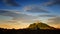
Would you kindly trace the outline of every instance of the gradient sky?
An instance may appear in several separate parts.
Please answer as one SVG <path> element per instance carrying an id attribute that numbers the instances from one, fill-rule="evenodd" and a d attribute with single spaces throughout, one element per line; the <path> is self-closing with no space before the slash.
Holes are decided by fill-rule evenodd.
<path id="1" fill-rule="evenodd" d="M 0 0 L 0 27 L 5 28 L 24 28 L 29 26 L 29 24 L 39 21 L 43 22 L 44 23 L 48 24 L 54 27 L 57 27 L 57 29 L 60 25 L 60 0 Z"/>

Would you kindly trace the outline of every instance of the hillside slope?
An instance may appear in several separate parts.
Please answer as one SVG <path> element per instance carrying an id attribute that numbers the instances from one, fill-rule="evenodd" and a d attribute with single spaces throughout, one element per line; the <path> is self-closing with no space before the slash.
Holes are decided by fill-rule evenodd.
<path id="1" fill-rule="evenodd" d="M 28 28 L 31 29 L 55 29 L 55 28 L 48 25 L 44 23 L 40 22 L 41 23 L 36 23 L 30 24 Z"/>

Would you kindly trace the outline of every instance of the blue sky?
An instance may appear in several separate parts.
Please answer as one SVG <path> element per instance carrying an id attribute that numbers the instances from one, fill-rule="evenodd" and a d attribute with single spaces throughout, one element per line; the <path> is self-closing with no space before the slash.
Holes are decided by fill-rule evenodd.
<path id="1" fill-rule="evenodd" d="M 16 24 L 30 24 L 36 22 L 38 20 L 41 21 L 50 25 L 52 24 L 55 25 L 57 23 L 58 26 L 60 24 L 60 21 L 59 21 L 60 19 L 57 19 L 57 18 L 60 18 L 60 0 L 11 0 L 11 1 L 10 0 L 0 0 L 0 20 L 1 22 L 0 22 L 1 24 L 4 24 L 5 22 L 10 24 L 12 23 L 12 25 L 16 23 Z M 23 26 L 23 25 L 19 25 L 19 26 Z M 51 20 L 53 20 L 51 21 Z M 22 22 L 20 23 L 20 22 Z M 50 23 L 50 22 L 52 22 Z M 49 22 L 50 21 L 50 22 Z M 48 22 L 48 23 L 47 22 Z M 53 23 L 52 23 L 53 22 Z M 57 22 L 58 22 L 58 23 Z M 0 26 L 1 27 L 1 26 Z M 15 28 L 15 27 L 14 28 Z"/>

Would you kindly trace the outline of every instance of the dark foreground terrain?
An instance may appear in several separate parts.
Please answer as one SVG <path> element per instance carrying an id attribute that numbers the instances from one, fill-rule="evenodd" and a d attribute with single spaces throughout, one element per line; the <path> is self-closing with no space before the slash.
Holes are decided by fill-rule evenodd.
<path id="1" fill-rule="evenodd" d="M 25 29 L 6 29 L 0 28 L 0 34 L 60 34 L 60 30 L 58 29 L 54 30 L 50 30 L 46 29 L 47 30 L 39 29 L 35 30 Z"/>

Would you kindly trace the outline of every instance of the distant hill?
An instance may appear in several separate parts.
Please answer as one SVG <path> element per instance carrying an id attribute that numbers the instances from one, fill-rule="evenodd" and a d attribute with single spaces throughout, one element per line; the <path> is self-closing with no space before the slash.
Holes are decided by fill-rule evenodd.
<path id="1" fill-rule="evenodd" d="M 32 30 L 37 29 L 51 29 L 51 30 L 55 29 L 55 28 L 48 25 L 44 23 L 40 22 L 41 23 L 36 23 L 30 24 L 28 28 L 30 29 L 34 29 Z"/>

